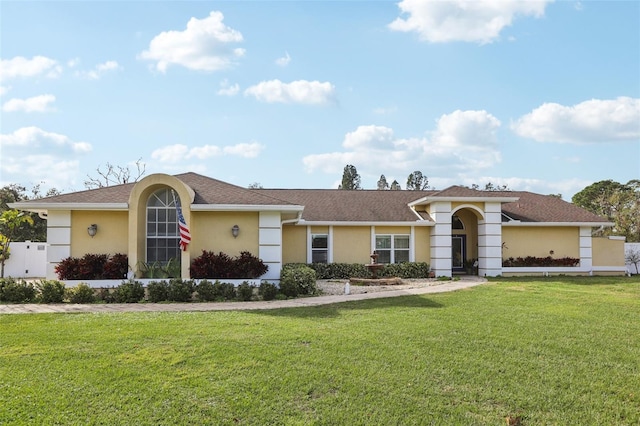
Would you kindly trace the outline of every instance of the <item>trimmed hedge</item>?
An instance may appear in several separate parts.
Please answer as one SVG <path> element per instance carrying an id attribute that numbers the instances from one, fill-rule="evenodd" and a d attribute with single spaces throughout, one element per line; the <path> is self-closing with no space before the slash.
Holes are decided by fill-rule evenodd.
<path id="1" fill-rule="evenodd" d="M 515 258 L 511 257 L 503 260 L 502 265 L 504 267 L 577 267 L 580 263 L 580 259 L 571 257 L 553 258 L 551 256 L 543 257 L 525 256 L 527 257 L 519 257 Z"/>
<path id="2" fill-rule="evenodd" d="M 296 264 L 290 264 L 284 266 L 281 272 L 280 290 L 286 297 L 295 297 L 299 295 L 311 295 L 317 293 L 316 280 L 316 274 L 315 270 L 306 265 Z"/>
<path id="3" fill-rule="evenodd" d="M 310 264 L 287 264 L 283 266 L 283 270 L 288 267 L 299 266 L 305 266 L 315 270 L 317 279 L 348 279 L 354 277 L 369 277 L 371 274 L 365 264 L 327 263 L 314 263 Z M 385 264 L 384 268 L 378 272 L 378 277 L 397 277 L 406 279 L 413 278 L 427 278 L 429 275 L 430 267 L 428 263 L 424 262 L 404 262 L 393 264 Z"/>

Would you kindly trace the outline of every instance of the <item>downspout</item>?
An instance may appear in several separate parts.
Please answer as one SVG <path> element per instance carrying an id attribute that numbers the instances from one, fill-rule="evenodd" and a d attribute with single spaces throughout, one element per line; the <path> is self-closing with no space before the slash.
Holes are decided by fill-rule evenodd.
<path id="1" fill-rule="evenodd" d="M 301 211 L 297 213 L 297 217 L 293 219 L 282 220 L 281 223 L 281 225 L 298 222 L 301 220 L 302 212 L 303 211 Z"/>
<path id="2" fill-rule="evenodd" d="M 38 211 L 38 216 L 40 219 L 47 220 L 48 218 L 48 212 L 46 212 L 40 211 L 39 213 Z"/>

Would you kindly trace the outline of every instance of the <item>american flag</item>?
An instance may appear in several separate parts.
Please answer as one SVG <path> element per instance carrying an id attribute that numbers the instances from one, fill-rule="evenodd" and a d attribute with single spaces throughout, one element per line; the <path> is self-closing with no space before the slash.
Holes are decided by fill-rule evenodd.
<path id="1" fill-rule="evenodd" d="M 191 236 L 190 233 L 189 228 L 184 218 L 179 198 L 175 198 L 175 194 L 173 194 L 178 216 L 178 224 L 179 228 L 180 240 L 179 244 L 182 250 L 186 251 L 187 247 L 191 240 Z"/>

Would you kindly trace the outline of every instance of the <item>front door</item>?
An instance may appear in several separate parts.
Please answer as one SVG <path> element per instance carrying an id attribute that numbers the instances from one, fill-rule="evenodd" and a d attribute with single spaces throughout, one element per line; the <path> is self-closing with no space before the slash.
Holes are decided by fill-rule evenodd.
<path id="1" fill-rule="evenodd" d="M 466 256 L 466 235 L 452 235 L 452 272 L 465 272 L 464 264 Z"/>

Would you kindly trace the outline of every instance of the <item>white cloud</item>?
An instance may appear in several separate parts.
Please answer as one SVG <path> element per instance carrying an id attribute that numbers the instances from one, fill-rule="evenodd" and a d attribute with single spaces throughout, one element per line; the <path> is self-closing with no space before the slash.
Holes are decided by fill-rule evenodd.
<path id="1" fill-rule="evenodd" d="M 10 79 L 22 77 L 34 77 L 42 75 L 51 78 L 58 77 L 62 72 L 62 67 L 55 60 L 42 56 L 35 56 L 31 59 L 19 56 L 6 60 L 0 60 L 0 80 L 5 81 Z"/>
<path id="2" fill-rule="evenodd" d="M 80 154 L 86 153 L 92 150 L 91 144 L 84 142 L 75 142 L 65 135 L 45 131 L 37 127 L 32 126 L 30 127 L 24 127 L 17 130 L 10 134 L 0 134 L 0 144 L 3 148 L 10 147 L 23 147 L 33 151 L 36 148 L 44 148 L 52 146 L 59 148 L 62 147 L 68 147 L 73 153 Z"/>
<path id="3" fill-rule="evenodd" d="M 288 83 L 284 83 L 276 79 L 277 80 L 264 81 L 248 88 L 244 92 L 245 96 L 254 96 L 257 100 L 268 103 L 289 103 L 312 104 L 326 104 L 333 100 L 335 93 L 335 88 L 332 83 L 326 82 L 299 80 Z"/>
<path id="4" fill-rule="evenodd" d="M 184 31 L 165 31 L 154 37 L 150 43 L 149 48 L 140 54 L 140 58 L 157 62 L 154 67 L 163 74 L 171 64 L 180 65 L 192 70 L 207 71 L 216 71 L 232 67 L 237 59 L 244 56 L 246 50 L 232 46 L 243 41 L 243 37 L 240 32 L 229 27 L 223 23 L 224 15 L 220 12 L 212 11 L 208 17 L 201 19 L 191 18 Z"/>
<path id="5" fill-rule="evenodd" d="M 9 86 L 0 86 L 0 96 L 3 96 L 10 91 L 11 87 Z"/>
<path id="6" fill-rule="evenodd" d="M 285 52 L 285 56 L 278 58 L 275 62 L 278 66 L 285 67 L 290 63 L 291 59 L 290 54 L 289 56 L 288 52 Z"/>
<path id="7" fill-rule="evenodd" d="M 48 94 L 44 95 L 41 95 L 24 99 L 13 98 L 4 103 L 1 109 L 6 112 L 15 112 L 20 111 L 29 113 L 32 112 L 48 112 L 56 110 L 49 105 L 55 101 L 55 96 Z"/>
<path id="8" fill-rule="evenodd" d="M 231 85 L 227 79 L 224 79 L 220 84 L 220 88 L 217 93 L 218 95 L 225 96 L 234 96 L 238 94 L 240 90 L 239 84 L 235 84 Z"/>
<path id="9" fill-rule="evenodd" d="M 471 168 L 478 170 L 490 167 L 501 160 L 497 145 L 496 133 L 501 124 L 494 116 L 485 111 L 455 111 L 440 117 L 435 130 L 429 133 L 429 137 L 398 138 L 390 127 L 372 125 L 360 126 L 354 131 L 346 134 L 342 143 L 344 151 L 309 155 L 303 158 L 303 162 L 308 172 L 319 170 L 328 173 L 339 173 L 346 164 L 354 164 L 363 176 L 378 177 L 383 172 L 386 176 L 408 174 L 415 170 L 423 170 L 431 173 L 445 176 L 463 172 Z"/>
<path id="10" fill-rule="evenodd" d="M 512 123 L 511 128 L 520 136 L 542 142 L 587 143 L 594 143 L 637 140 L 640 136 L 640 99 L 627 97 L 621 97 L 611 100 L 599 100 L 595 99 L 583 102 L 573 106 L 565 106 L 555 103 L 546 103 L 535 109 L 530 113 L 519 118 L 516 122 Z"/>
<path id="11" fill-rule="evenodd" d="M 221 147 L 214 145 L 207 145 L 192 147 L 191 148 L 183 144 L 178 144 L 167 146 L 154 150 L 151 155 L 152 159 L 156 160 L 161 163 L 170 163 L 174 164 L 193 159 L 202 160 L 206 160 L 213 157 L 217 157 L 227 155 L 244 157 L 245 158 L 256 158 L 264 148 L 264 146 L 256 142 L 251 143 L 242 143 L 234 145 Z"/>
<path id="12" fill-rule="evenodd" d="M 103 63 L 99 64 L 93 69 L 89 71 L 80 71 L 75 74 L 79 76 L 91 80 L 98 80 L 107 73 L 113 71 L 122 70 L 122 67 L 115 61 L 110 60 Z"/>
<path id="13" fill-rule="evenodd" d="M 389 24 L 389 28 L 396 31 L 411 32 L 417 32 L 421 39 L 434 43 L 455 41 L 476 42 L 483 44 L 490 43 L 498 39 L 502 30 L 511 25 L 516 16 L 527 16 L 540 17 L 544 15 L 545 7 L 550 0 L 531 1 L 513 0 L 457 0 L 441 1 L 403 0 L 398 5 L 403 15 L 409 15 L 405 18 L 398 18 Z"/>

